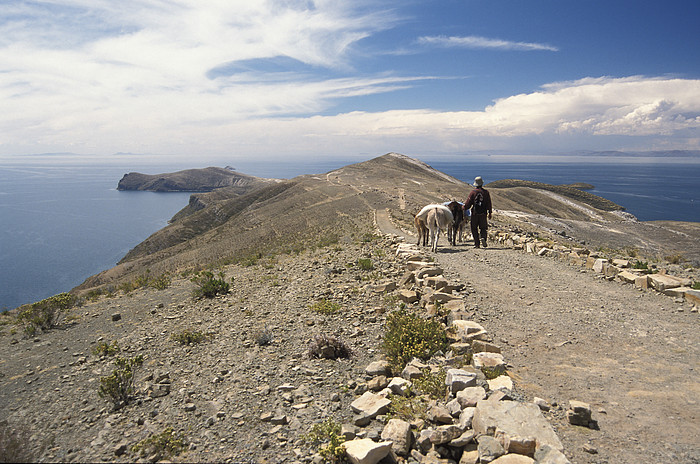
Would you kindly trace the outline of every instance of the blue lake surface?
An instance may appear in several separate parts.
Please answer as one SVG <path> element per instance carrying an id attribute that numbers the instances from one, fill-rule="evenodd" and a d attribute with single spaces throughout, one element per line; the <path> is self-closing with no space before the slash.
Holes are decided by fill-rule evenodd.
<path id="1" fill-rule="evenodd" d="M 113 266 L 132 248 L 165 225 L 170 218 L 188 203 L 190 193 L 121 192 L 116 190 L 117 183 L 126 172 L 136 171 L 154 174 L 204 166 L 160 165 L 63 165 L 48 167 L 35 164 L 21 165 L 0 165 L 0 310 L 39 300 L 70 289 L 81 283 L 88 277 Z M 656 164 L 570 164 L 429 162 L 433 167 L 470 184 L 476 175 L 481 175 L 486 183 L 500 179 L 514 178 L 556 184 L 578 182 L 590 183 L 596 187 L 592 192 L 624 206 L 641 220 L 678 220 L 700 222 L 700 165 Z M 310 160 L 305 163 L 240 163 L 235 166 L 240 172 L 265 177 L 289 178 L 302 174 L 321 174 L 351 163 Z"/>

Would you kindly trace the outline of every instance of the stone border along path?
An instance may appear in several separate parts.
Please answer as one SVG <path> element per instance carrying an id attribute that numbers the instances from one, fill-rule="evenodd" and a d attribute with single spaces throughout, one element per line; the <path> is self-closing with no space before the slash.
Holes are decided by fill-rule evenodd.
<path id="1" fill-rule="evenodd" d="M 640 289 L 653 289 L 658 292 L 674 298 L 681 302 L 685 301 L 695 306 L 692 312 L 698 312 L 697 306 L 700 302 L 700 290 L 691 289 L 693 282 L 689 279 L 666 274 L 665 270 L 661 270 L 658 274 L 646 274 L 641 271 L 630 268 L 631 262 L 626 259 L 616 259 L 610 260 L 603 258 L 599 254 L 582 247 L 578 248 L 570 248 L 560 245 L 554 245 L 550 247 L 549 243 L 535 240 L 534 238 L 523 235 L 500 231 L 493 234 L 489 233 L 491 240 L 497 241 L 500 245 L 540 256 L 548 256 L 575 266 L 584 267 L 600 274 L 610 281 L 617 280 L 621 282 L 631 284 Z"/>
<path id="2" fill-rule="evenodd" d="M 461 318 L 468 317 L 461 294 L 470 291 L 463 285 L 449 284 L 436 262 L 422 254 L 415 245 L 399 243 L 396 255 L 405 258 L 407 271 L 399 282 L 399 299 L 409 305 L 417 303 L 429 313 L 435 313 L 440 307 L 449 311 L 448 336 L 452 342 L 449 353 L 435 355 L 427 364 L 415 359 L 405 366 L 400 376 L 390 378 L 389 364 L 384 360 L 374 361 L 364 370 L 369 379 L 366 391 L 349 406 L 356 415 L 353 424 L 345 424 L 341 431 L 347 440 L 344 444 L 349 461 L 356 464 L 375 464 L 391 454 L 402 456 L 410 462 L 430 463 L 559 464 L 570 463 L 563 453 L 563 447 L 554 430 L 539 409 L 549 407 L 544 400 L 535 399 L 535 403 L 524 402 L 514 390 L 512 380 L 506 373 L 506 363 L 499 347 L 491 342 L 487 332 L 479 323 Z M 387 421 L 380 432 L 370 427 L 377 420 L 383 422 L 391 404 L 391 395 L 407 396 L 414 379 L 421 377 L 426 369 L 434 370 L 445 368 L 448 397 L 444 402 L 432 402 L 425 421 L 419 419 L 409 422 L 395 417 Z M 589 405 L 571 400 L 571 409 L 567 413 L 572 424 L 595 427 Z M 394 291 L 396 283 L 375 286 L 375 291 Z M 495 373 L 495 378 L 486 379 L 484 371 Z M 461 366 L 471 358 L 471 366 L 457 368 L 451 366 Z M 415 437 L 411 427 L 421 430 Z"/>

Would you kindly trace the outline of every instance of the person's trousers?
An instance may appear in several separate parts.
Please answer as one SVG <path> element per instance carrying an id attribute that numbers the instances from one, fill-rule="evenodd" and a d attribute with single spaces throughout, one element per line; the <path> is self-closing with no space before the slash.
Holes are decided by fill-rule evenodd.
<path id="1" fill-rule="evenodd" d="M 487 218 L 487 214 L 473 214 L 471 217 L 471 229 L 472 235 L 474 239 L 474 244 L 476 248 L 480 247 L 480 243 L 486 246 L 488 225 Z"/>

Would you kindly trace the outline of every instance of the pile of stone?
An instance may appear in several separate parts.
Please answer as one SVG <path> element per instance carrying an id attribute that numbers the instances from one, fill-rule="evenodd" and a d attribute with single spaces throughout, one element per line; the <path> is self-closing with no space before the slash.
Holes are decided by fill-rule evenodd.
<path id="1" fill-rule="evenodd" d="M 437 263 L 422 255 L 412 245 L 400 244 L 397 254 L 405 258 L 407 270 L 398 285 L 400 298 L 408 304 L 417 304 L 429 311 L 449 309 L 447 333 L 452 343 L 447 354 L 439 353 L 425 363 L 415 358 L 397 375 L 393 376 L 386 360 L 375 361 L 366 367 L 366 389 L 350 406 L 355 415 L 353 423 L 343 425 L 342 432 L 346 440 L 344 444 L 350 462 L 361 464 L 387 462 L 476 464 L 481 463 L 508 464 L 530 463 L 557 464 L 569 462 L 562 451 L 562 444 L 537 404 L 523 401 L 515 391 L 512 380 L 506 373 L 506 365 L 500 347 L 493 343 L 484 327 L 465 318 L 463 295 L 466 287 L 449 283 Z M 413 381 L 422 376 L 444 368 L 447 394 L 444 400 L 431 400 L 425 419 L 407 420 L 386 417 L 394 400 L 411 394 Z M 579 408 L 574 420 L 584 423 Z M 489 372 L 488 380 L 483 372 Z"/>
<path id="2" fill-rule="evenodd" d="M 650 274 L 645 270 L 631 268 L 632 263 L 627 259 L 605 259 L 599 254 L 584 248 L 571 248 L 537 240 L 529 235 L 498 231 L 491 237 L 501 245 L 541 256 L 546 256 L 563 261 L 575 266 L 585 267 L 602 275 L 609 280 L 617 280 L 624 283 L 632 284 L 641 289 L 652 289 L 669 296 L 694 305 L 700 305 L 700 290 L 691 289 L 692 283 L 691 279 L 670 275 L 662 269 L 657 274 Z"/>

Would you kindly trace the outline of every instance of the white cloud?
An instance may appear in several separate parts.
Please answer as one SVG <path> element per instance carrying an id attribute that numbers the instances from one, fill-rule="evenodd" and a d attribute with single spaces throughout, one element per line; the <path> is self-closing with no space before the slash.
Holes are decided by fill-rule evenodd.
<path id="1" fill-rule="evenodd" d="M 339 99 L 391 92 L 437 77 L 358 74 L 352 71 L 351 58 L 358 41 L 396 22 L 392 12 L 362 10 L 362 2 L 317 1 L 293 0 L 231 0 L 206 2 L 206 8 L 196 1 L 128 0 L 116 3 L 105 0 L 45 0 L 41 2 L 16 2 L 0 13 L 0 153 L 33 153 L 44 151 L 74 151 L 80 153 L 142 152 L 184 154 L 199 153 L 312 154 L 432 150 L 449 151 L 520 146 L 518 141 L 530 137 L 552 138 L 631 136 L 656 138 L 661 145 L 670 137 L 682 135 L 675 143 L 696 143 L 700 135 L 700 80 L 636 77 L 618 79 L 603 77 L 548 84 L 537 91 L 501 99 L 480 111 L 439 111 L 422 109 L 328 114 Z M 499 48 L 556 50 L 548 45 L 506 42 L 466 37 L 425 39 L 426 43 Z M 279 73 L 263 72 L 255 66 L 273 63 L 283 56 Z"/>
<path id="2" fill-rule="evenodd" d="M 418 39 L 418 43 L 425 45 L 453 48 L 484 49 L 514 50 L 521 51 L 558 51 L 558 48 L 550 45 L 544 44 L 524 42 L 516 42 L 498 39 L 475 36 L 444 36 L 423 36 Z"/>

